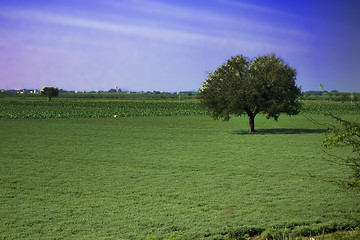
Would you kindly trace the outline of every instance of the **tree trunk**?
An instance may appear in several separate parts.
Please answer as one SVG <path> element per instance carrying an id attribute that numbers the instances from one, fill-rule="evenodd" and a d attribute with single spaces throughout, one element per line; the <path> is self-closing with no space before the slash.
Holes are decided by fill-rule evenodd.
<path id="1" fill-rule="evenodd" d="M 250 132 L 255 132 L 254 124 L 255 114 L 251 114 L 247 115 L 249 116 L 249 132 L 252 133 Z"/>

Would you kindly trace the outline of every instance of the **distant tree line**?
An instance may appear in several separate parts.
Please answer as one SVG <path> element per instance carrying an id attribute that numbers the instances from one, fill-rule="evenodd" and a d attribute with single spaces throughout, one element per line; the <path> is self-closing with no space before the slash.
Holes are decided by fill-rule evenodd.
<path id="1" fill-rule="evenodd" d="M 195 98 L 198 93 L 197 91 L 185 91 L 173 92 L 151 91 L 130 91 L 119 89 L 111 89 L 107 91 L 98 90 L 88 91 L 76 91 L 70 90 L 58 89 L 58 97 L 91 98 L 131 98 L 136 97 L 134 98 L 141 97 L 147 95 L 155 96 L 153 98 L 171 98 L 178 99 L 181 94 L 181 99 Z M 23 89 L 19 90 L 0 90 L 0 97 L 14 96 L 31 97 L 36 97 L 40 95 L 42 90 L 34 89 Z"/>
<path id="2" fill-rule="evenodd" d="M 187 91 L 173 92 L 151 91 L 137 91 L 139 92 L 125 90 L 118 88 L 120 89 L 110 89 L 107 91 L 98 90 L 86 91 L 78 91 L 59 89 L 59 97 L 76 97 L 87 98 L 85 97 L 94 98 L 132 98 L 128 96 L 126 97 L 123 95 L 159 95 L 159 98 L 164 98 L 165 95 L 171 98 L 177 99 L 179 95 L 181 95 L 181 99 L 194 98 L 198 96 L 199 91 Z M 360 92 L 341 92 L 337 90 L 333 90 L 328 92 L 320 91 L 308 91 L 302 92 L 301 99 L 304 100 L 329 100 L 333 101 L 346 102 L 350 101 L 355 102 L 360 102 Z M 35 89 L 23 89 L 19 90 L 0 90 L 0 97 L 13 96 L 24 96 L 28 97 L 37 96 L 40 94 L 41 90 Z M 93 96 L 95 95 L 101 95 L 99 96 Z"/>
<path id="3" fill-rule="evenodd" d="M 323 100 L 340 101 L 342 102 L 353 101 L 355 102 L 360 101 L 360 92 L 342 92 L 335 90 L 331 90 L 333 91 L 326 91 L 328 92 L 322 91 L 307 91 L 302 93 L 302 99 L 305 100 Z"/>

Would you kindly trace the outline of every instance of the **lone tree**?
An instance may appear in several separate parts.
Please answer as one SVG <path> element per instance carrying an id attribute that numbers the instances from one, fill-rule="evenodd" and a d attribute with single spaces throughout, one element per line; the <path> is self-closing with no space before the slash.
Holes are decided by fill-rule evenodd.
<path id="1" fill-rule="evenodd" d="M 299 113 L 300 105 L 298 98 L 301 94 L 300 88 L 296 86 L 296 70 L 283 62 L 284 60 L 273 55 L 257 57 L 252 61 L 242 55 L 229 58 L 225 64 L 221 66 L 212 73 L 209 74 L 200 91 L 200 104 L 208 109 L 211 115 L 215 119 L 230 120 L 230 114 L 234 114 L 240 116 L 247 114 L 249 118 L 249 132 L 254 132 L 255 128 L 254 123 L 255 116 L 259 113 L 266 114 L 267 119 L 271 118 L 278 119 L 280 113 L 285 113 L 289 115 L 295 115 Z"/>
<path id="2" fill-rule="evenodd" d="M 51 102 L 52 97 L 57 97 L 59 93 L 59 89 L 58 88 L 50 87 L 43 87 L 40 93 L 40 94 L 48 97 L 48 101 Z"/>

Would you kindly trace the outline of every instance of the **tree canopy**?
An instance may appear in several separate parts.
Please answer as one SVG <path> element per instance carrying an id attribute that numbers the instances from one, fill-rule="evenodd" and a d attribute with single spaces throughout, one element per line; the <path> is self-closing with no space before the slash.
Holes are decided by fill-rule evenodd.
<path id="1" fill-rule="evenodd" d="M 255 116 L 260 113 L 265 114 L 267 118 L 273 118 L 277 120 L 281 112 L 290 115 L 295 115 L 299 113 L 300 105 L 298 98 L 301 94 L 301 90 L 296 84 L 296 70 L 284 62 L 284 60 L 273 55 L 257 57 L 252 61 L 242 55 L 238 55 L 230 58 L 227 62 L 208 75 L 200 90 L 200 104 L 208 109 L 211 116 L 215 119 L 229 120 L 231 114 L 238 116 L 247 114 L 249 118 L 249 132 L 255 131 L 254 122 Z"/>
<path id="2" fill-rule="evenodd" d="M 58 88 L 50 87 L 43 87 L 40 93 L 42 93 L 40 94 L 48 97 L 48 101 L 51 102 L 52 97 L 57 97 L 59 93 L 59 89 Z"/>

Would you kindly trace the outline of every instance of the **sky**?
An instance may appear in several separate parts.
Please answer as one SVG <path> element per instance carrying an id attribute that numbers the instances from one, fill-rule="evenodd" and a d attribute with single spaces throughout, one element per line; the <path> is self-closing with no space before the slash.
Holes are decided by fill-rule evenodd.
<path id="1" fill-rule="evenodd" d="M 52 86 L 67 90 L 87 91 L 96 90 L 108 90 L 117 87 L 124 90 L 135 91 L 159 91 L 174 92 L 199 89 L 209 73 L 222 65 L 231 57 L 241 54 L 251 59 L 274 53 L 297 71 L 297 85 L 302 87 L 302 91 L 319 90 L 320 82 L 326 90 L 351 91 L 360 91 L 360 1 L 356 0 L 202 0 L 7 0 L 0 0 L 0 89 L 40 89 L 44 86 Z"/>

